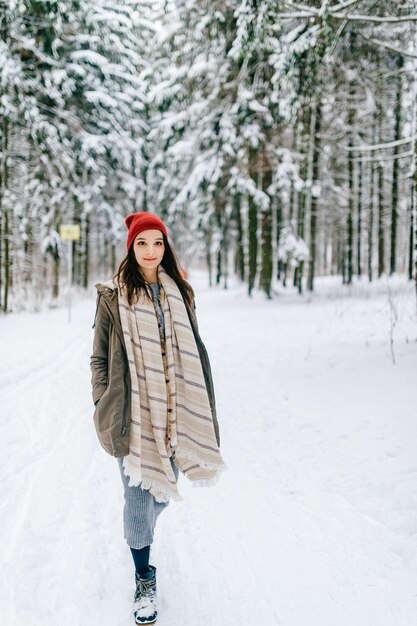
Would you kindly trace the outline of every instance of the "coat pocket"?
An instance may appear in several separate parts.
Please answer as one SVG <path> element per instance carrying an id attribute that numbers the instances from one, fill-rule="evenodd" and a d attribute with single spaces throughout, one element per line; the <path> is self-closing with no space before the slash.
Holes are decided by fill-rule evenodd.
<path id="1" fill-rule="evenodd" d="M 126 456 L 125 444 L 121 439 L 120 427 L 121 419 L 117 412 L 116 407 L 121 405 L 115 399 L 113 394 L 110 394 L 110 387 L 107 387 L 106 391 L 104 392 L 95 408 L 93 418 L 96 431 L 100 444 L 107 453 L 114 457 Z"/>

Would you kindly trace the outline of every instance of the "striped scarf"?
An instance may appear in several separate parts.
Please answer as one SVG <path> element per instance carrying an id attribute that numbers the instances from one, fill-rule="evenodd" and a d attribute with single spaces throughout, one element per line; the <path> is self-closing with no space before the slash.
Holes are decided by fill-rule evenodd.
<path id="1" fill-rule="evenodd" d="M 165 339 L 160 335 L 155 306 L 144 293 L 140 294 L 132 306 L 128 304 L 124 288 L 119 288 L 119 311 L 126 347 L 132 386 L 130 446 L 129 455 L 123 458 L 124 473 L 131 478 L 128 486 L 139 485 L 152 494 L 158 502 L 168 502 L 170 497 L 181 499 L 170 460 L 172 454 L 175 464 L 184 475 L 196 484 L 206 484 L 214 481 L 225 466 L 217 444 L 210 406 L 201 363 L 193 332 L 182 295 L 176 283 L 159 264 L 158 269 L 158 279 L 161 286 L 161 304 L 165 321 Z"/>

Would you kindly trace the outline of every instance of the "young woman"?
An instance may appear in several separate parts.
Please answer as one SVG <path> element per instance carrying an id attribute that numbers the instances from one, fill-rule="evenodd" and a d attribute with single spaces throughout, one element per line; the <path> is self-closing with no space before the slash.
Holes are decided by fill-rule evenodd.
<path id="1" fill-rule="evenodd" d="M 114 278 L 107 283 L 95 285 L 98 292 L 93 349 L 91 361 L 93 400 L 95 405 L 94 422 L 100 443 L 108 453 L 117 458 L 124 488 L 124 536 L 131 550 L 135 566 L 136 589 L 133 609 L 136 624 L 153 623 L 157 618 L 156 595 L 156 567 L 149 564 L 150 547 L 158 514 L 168 505 L 170 498 L 180 499 L 177 484 L 179 470 L 190 480 L 206 484 L 214 481 L 224 465 L 219 448 L 220 442 L 212 377 L 208 355 L 199 335 L 195 312 L 194 293 L 189 283 L 182 278 L 178 264 L 169 242 L 166 227 L 160 218 L 144 211 L 127 216 L 127 254 Z"/>

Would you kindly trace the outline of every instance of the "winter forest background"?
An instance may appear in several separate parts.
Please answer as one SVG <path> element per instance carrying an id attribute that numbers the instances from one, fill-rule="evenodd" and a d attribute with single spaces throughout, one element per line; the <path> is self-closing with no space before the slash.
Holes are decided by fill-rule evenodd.
<path id="1" fill-rule="evenodd" d="M 413 0 L 314 0 L 303 3 L 277 0 L 160 0 L 90 1 L 83 0 L 0 1 L 0 278 L 1 310 L 10 311 L 59 300 L 66 278 L 66 246 L 58 234 L 61 223 L 80 224 L 81 239 L 73 244 L 73 281 L 85 289 L 99 273 L 102 279 L 114 271 L 124 252 L 124 215 L 145 209 L 160 215 L 167 222 L 171 239 L 185 268 L 194 259 L 209 269 L 210 284 L 226 286 L 232 273 L 247 285 L 248 294 L 259 288 L 272 298 L 276 281 L 302 291 L 314 289 L 315 276 L 337 274 L 346 286 L 362 275 L 371 280 L 398 272 L 414 280 L 416 155 L 417 55 L 416 37 L 417 3 Z"/>
<path id="2" fill-rule="evenodd" d="M 199 331 L 211 358 L 225 472 L 213 489 L 197 489 L 180 475 L 181 502 L 172 502 L 158 522 L 150 560 L 158 566 L 158 626 L 253 626 L 254 619 L 268 626 L 412 626 L 417 616 L 417 383 L 416 264 L 417 0 L 0 0 L 0 494 L 0 571 L 0 623 L 10 626 L 131 626 L 135 569 L 123 535 L 123 493 L 117 462 L 99 446 L 94 426 L 90 363 L 96 305 L 94 283 L 108 280 L 125 254 L 125 214 L 146 210 L 161 216 L 196 295 Z M 61 225 L 78 224 L 82 238 L 70 243 L 60 238 Z M 67 319 L 70 268 L 74 282 L 71 324 Z"/>

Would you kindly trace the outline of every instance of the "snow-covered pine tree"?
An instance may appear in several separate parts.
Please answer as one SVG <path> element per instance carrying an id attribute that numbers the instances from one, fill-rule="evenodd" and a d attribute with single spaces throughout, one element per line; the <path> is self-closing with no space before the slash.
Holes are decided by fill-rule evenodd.
<path id="1" fill-rule="evenodd" d="M 81 225 L 81 241 L 74 245 L 74 274 L 77 281 L 87 287 L 91 262 L 89 251 L 90 239 L 94 247 L 94 266 L 115 267 L 114 243 L 123 228 L 123 215 L 141 205 L 144 141 L 148 129 L 144 114 L 151 71 L 148 59 L 152 56 L 154 6 L 144 1 L 119 3 L 115 9 L 106 1 L 93 3 L 65 0 L 58 2 L 17 2 L 6 4 L 2 16 L 1 92 L 0 111 L 1 124 L 0 235 L 0 277 L 3 310 L 9 309 L 11 285 L 13 289 L 13 309 L 22 306 L 29 291 L 41 296 L 49 283 L 53 299 L 58 296 L 62 250 L 59 227 L 62 223 L 75 221 Z"/>

